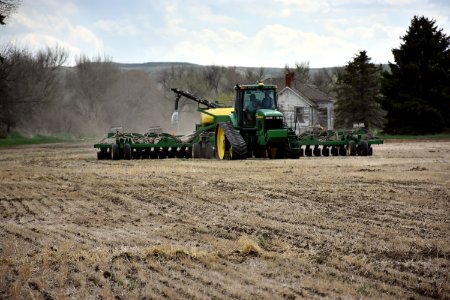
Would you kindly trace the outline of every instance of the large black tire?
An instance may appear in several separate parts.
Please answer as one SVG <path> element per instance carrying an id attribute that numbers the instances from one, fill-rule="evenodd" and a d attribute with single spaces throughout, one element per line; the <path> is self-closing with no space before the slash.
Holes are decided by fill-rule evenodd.
<path id="1" fill-rule="evenodd" d="M 362 141 L 360 142 L 361 152 L 361 156 L 367 156 L 368 154 L 368 150 L 369 152 L 368 147 L 369 149 L 367 141 Z"/>
<path id="2" fill-rule="evenodd" d="M 322 155 L 326 157 L 328 157 L 330 154 L 329 148 L 327 146 L 323 146 L 322 149 Z"/>
<path id="3" fill-rule="evenodd" d="M 180 147 L 176 152 L 176 156 L 177 158 L 181 158 L 185 157 L 185 149 L 184 147 Z"/>
<path id="4" fill-rule="evenodd" d="M 119 160 L 120 158 L 120 150 L 118 145 L 114 143 L 113 145 L 112 143 L 112 159 L 115 160 Z"/>
<path id="5" fill-rule="evenodd" d="M 175 158 L 177 153 L 177 149 L 173 147 L 169 148 L 171 149 L 168 149 L 167 155 L 168 153 L 168 158 Z"/>
<path id="6" fill-rule="evenodd" d="M 130 145 L 129 144 L 125 144 L 124 147 L 124 159 L 129 160 L 131 159 L 132 155 L 132 150 Z"/>
<path id="7" fill-rule="evenodd" d="M 150 150 L 152 149 L 148 148 L 143 148 L 141 152 L 141 155 L 142 159 L 148 159 L 150 155 Z"/>
<path id="8" fill-rule="evenodd" d="M 188 159 L 192 158 L 192 148 L 189 147 L 185 149 L 185 157 Z"/>
<path id="9" fill-rule="evenodd" d="M 168 149 L 165 147 L 161 147 L 159 150 L 159 151 L 158 155 L 159 159 L 166 159 L 167 157 Z"/>
<path id="10" fill-rule="evenodd" d="M 305 149 L 305 156 L 311 157 L 313 153 L 312 149 L 311 148 L 308 144 Z"/>
<path id="11" fill-rule="evenodd" d="M 214 159 L 216 157 L 215 154 L 215 150 L 212 144 L 210 143 L 206 143 L 204 149 L 204 154 L 206 159 Z"/>
<path id="12" fill-rule="evenodd" d="M 103 160 L 104 158 L 104 154 L 103 156 L 102 150 L 99 150 L 97 153 L 97 159 L 99 160 Z"/>
<path id="13" fill-rule="evenodd" d="M 313 150 L 314 157 L 315 156 L 321 156 L 321 151 L 319 147 L 317 146 L 315 146 Z"/>
<path id="14" fill-rule="evenodd" d="M 339 155 L 339 151 L 337 147 L 336 146 L 332 146 L 331 151 L 331 155 L 333 156 L 337 156 Z"/>
<path id="15" fill-rule="evenodd" d="M 348 151 L 350 156 L 355 156 L 357 153 L 356 145 L 355 141 L 351 140 L 348 145 Z"/>
<path id="16" fill-rule="evenodd" d="M 149 155 L 151 159 L 157 159 L 159 155 L 159 149 L 158 147 L 154 147 L 156 148 L 152 148 L 154 149 L 150 151 L 149 149 Z"/>
<path id="17" fill-rule="evenodd" d="M 342 156 L 347 156 L 347 148 L 346 150 L 345 145 L 344 147 L 343 145 L 339 147 L 339 155 Z"/>
<path id="18" fill-rule="evenodd" d="M 216 127 L 215 133 L 216 145 L 216 157 L 223 160 L 225 159 L 238 160 L 247 159 L 247 145 L 245 141 L 238 131 L 234 129 L 230 122 L 220 122 Z"/>
<path id="19" fill-rule="evenodd" d="M 373 147 L 372 149 L 371 145 L 369 145 L 368 152 L 368 156 L 372 156 L 373 154 Z"/>
<path id="20" fill-rule="evenodd" d="M 202 158 L 201 149 L 201 145 L 198 143 L 194 143 L 192 149 L 192 158 L 199 159 L 197 158 Z"/>

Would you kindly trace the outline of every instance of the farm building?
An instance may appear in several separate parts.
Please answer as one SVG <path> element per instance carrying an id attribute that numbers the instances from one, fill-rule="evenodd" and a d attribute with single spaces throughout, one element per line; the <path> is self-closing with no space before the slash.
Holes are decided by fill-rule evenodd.
<path id="1" fill-rule="evenodd" d="M 325 129 L 333 129 L 334 114 L 333 109 L 335 99 L 318 89 L 315 85 L 302 83 L 294 78 L 294 73 L 287 73 L 284 78 L 271 78 L 265 82 L 278 85 L 278 106 L 280 111 L 284 114 L 287 125 L 292 128 L 295 128 L 297 133 L 301 133 L 314 126 L 319 126 Z"/>

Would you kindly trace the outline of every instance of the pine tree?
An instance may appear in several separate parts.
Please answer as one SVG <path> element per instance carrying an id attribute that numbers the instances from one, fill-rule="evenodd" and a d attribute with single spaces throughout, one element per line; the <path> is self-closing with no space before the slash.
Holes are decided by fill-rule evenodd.
<path id="1" fill-rule="evenodd" d="M 337 100 L 335 105 L 335 127 L 351 128 L 356 123 L 363 123 L 367 129 L 376 128 L 382 128 L 385 121 L 384 117 L 385 113 L 378 102 L 380 93 L 380 81 L 381 67 L 371 63 L 366 51 L 360 51 L 358 55 L 352 61 L 348 63 L 342 71 L 338 73 L 338 77 L 336 85 Z"/>
<path id="2" fill-rule="evenodd" d="M 403 42 L 398 49 L 391 50 L 396 63 L 389 63 L 390 72 L 382 72 L 382 92 L 384 96 L 381 102 L 384 109 L 388 111 L 387 117 L 388 121 L 386 128 L 386 132 L 402 134 L 422 134 L 442 132 L 450 128 L 450 51 L 449 47 L 450 39 L 442 31 L 438 30 L 434 20 L 430 20 L 424 17 L 414 16 L 406 35 L 402 37 Z"/>

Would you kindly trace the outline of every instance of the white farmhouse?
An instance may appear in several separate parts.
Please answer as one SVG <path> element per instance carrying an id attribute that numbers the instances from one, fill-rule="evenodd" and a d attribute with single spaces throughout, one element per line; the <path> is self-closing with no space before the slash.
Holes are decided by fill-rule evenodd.
<path id="1" fill-rule="evenodd" d="M 278 107 L 285 117 L 285 121 L 289 127 L 294 128 L 298 134 L 304 132 L 312 127 L 319 126 L 325 129 L 333 129 L 334 114 L 333 109 L 335 99 L 318 89 L 315 85 L 302 83 L 294 79 L 294 73 L 288 73 L 284 78 L 275 78 L 267 80 L 271 83 L 277 85 L 278 89 Z"/>

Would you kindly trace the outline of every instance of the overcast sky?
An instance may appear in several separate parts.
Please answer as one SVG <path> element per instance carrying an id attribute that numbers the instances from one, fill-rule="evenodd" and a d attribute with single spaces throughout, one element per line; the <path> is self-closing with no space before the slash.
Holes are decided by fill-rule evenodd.
<path id="1" fill-rule="evenodd" d="M 297 62 L 309 62 L 311 68 L 344 65 L 353 58 L 358 51 L 365 50 L 375 63 L 386 63 L 393 60 L 391 49 L 400 46 L 400 36 L 405 34 L 414 15 L 422 15 L 436 20 L 438 27 L 443 29 L 445 34 L 450 35 L 450 0 L 262 0 L 258 1 L 232 0 L 72 0 L 23 0 L 20 8 L 0 30 L 0 44 L 11 42 L 34 49 L 58 45 L 62 46 L 72 54 L 69 64 L 73 64 L 75 56 L 81 53 L 90 56 L 105 55 L 117 62 L 130 63 L 154 62 L 158 61 L 187 62 L 205 65 L 212 64 L 228 66 L 283 67 L 287 64 L 292 66 Z"/>

